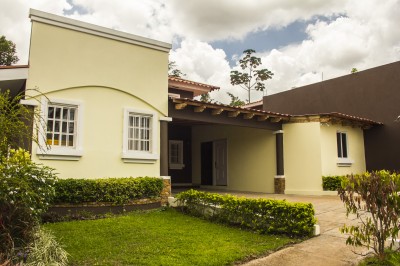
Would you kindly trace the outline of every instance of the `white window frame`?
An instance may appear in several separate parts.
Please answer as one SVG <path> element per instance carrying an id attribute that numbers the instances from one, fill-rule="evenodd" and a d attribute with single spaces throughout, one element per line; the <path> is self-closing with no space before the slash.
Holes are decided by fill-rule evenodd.
<path id="1" fill-rule="evenodd" d="M 185 166 L 183 163 L 183 141 L 181 140 L 169 140 L 168 158 L 169 164 L 169 169 L 173 169 L 180 170 L 184 168 Z M 172 156 L 171 152 L 172 150 L 172 145 L 178 145 L 178 151 L 179 149 L 178 156 L 178 162 L 174 162 L 174 164 L 171 160 Z"/>
<path id="2" fill-rule="evenodd" d="M 158 127 L 158 117 L 157 113 L 149 110 L 139 109 L 135 108 L 125 107 L 123 113 L 123 132 L 122 157 L 123 161 L 129 163 L 155 163 L 159 159 L 158 148 L 158 144 L 159 140 L 158 135 L 159 130 Z M 130 113 L 134 113 L 140 115 L 147 116 L 151 116 L 150 126 L 151 124 L 150 133 L 150 151 L 141 151 L 129 150 L 128 143 L 128 139 L 129 117 Z"/>
<path id="3" fill-rule="evenodd" d="M 57 160 L 79 160 L 83 153 L 83 119 L 84 107 L 82 102 L 76 100 L 62 99 L 50 98 L 42 97 L 41 104 L 41 109 L 40 113 L 44 121 L 39 121 L 38 135 L 39 145 L 41 145 L 37 148 L 36 153 L 40 159 Z M 56 146 L 48 145 L 47 143 L 46 126 L 47 128 L 48 110 L 49 104 L 54 105 L 65 105 L 76 106 L 75 121 L 75 141 L 74 146 Z"/>
<path id="4" fill-rule="evenodd" d="M 341 166 L 347 167 L 345 166 L 350 166 L 354 163 L 353 160 L 350 159 L 349 152 L 349 142 L 348 133 L 344 131 L 337 131 L 336 134 L 336 143 L 338 142 L 338 134 L 340 134 L 341 156 L 339 156 L 339 152 L 338 147 L 336 144 L 337 147 L 337 151 L 336 151 L 338 159 L 337 160 L 337 165 L 343 167 Z M 343 157 L 343 140 L 342 142 L 343 136 L 345 136 L 346 140 L 346 157 Z"/>

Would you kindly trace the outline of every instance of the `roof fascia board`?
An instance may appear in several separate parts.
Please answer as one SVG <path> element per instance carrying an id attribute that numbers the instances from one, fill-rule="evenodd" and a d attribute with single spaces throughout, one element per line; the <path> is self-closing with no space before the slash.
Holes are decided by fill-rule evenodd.
<path id="1" fill-rule="evenodd" d="M 27 67 L 20 67 L 16 68 L 1 68 L 0 71 L 0 81 L 12 80 L 16 80 L 27 79 L 28 77 L 29 68 Z"/>
<path id="2" fill-rule="evenodd" d="M 30 9 L 30 14 L 29 16 L 32 22 L 33 21 L 39 22 L 63 28 L 85 33 L 94 35 L 119 41 L 137 45 L 144 47 L 153 49 L 165 52 L 169 52 L 172 47 L 171 44 L 127 33 L 111 29 L 88 23 L 64 17 L 33 9 Z"/>

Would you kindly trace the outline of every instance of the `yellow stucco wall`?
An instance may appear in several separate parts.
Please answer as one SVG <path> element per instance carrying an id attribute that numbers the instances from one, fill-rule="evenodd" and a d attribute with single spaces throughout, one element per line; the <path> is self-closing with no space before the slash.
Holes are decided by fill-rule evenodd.
<path id="1" fill-rule="evenodd" d="M 119 41 L 49 25 L 34 21 L 32 25 L 32 30 L 29 63 L 30 67 L 29 76 L 27 82 L 27 89 L 36 88 L 50 98 L 78 101 L 82 102 L 83 109 L 82 138 L 83 155 L 78 161 L 58 160 L 41 160 L 36 154 L 37 146 L 33 145 L 33 160 L 55 168 L 60 177 L 85 178 L 139 176 L 160 176 L 160 170 L 159 159 L 148 164 L 142 163 L 125 163 L 121 160 L 123 136 L 123 123 L 124 107 L 134 108 L 154 112 L 161 118 L 168 114 L 167 77 L 168 53 Z M 157 151 L 159 155 L 159 121 L 157 119 L 156 133 Z"/>
<path id="2" fill-rule="evenodd" d="M 337 124 L 330 124 L 315 122 L 310 122 L 306 123 L 292 123 L 283 125 L 284 135 L 284 157 L 286 184 L 285 194 L 306 194 L 310 195 L 315 194 L 324 194 L 322 186 L 322 176 L 331 175 L 344 175 L 354 173 L 361 173 L 365 171 L 365 157 L 363 133 L 362 129 L 348 126 L 344 126 Z M 336 132 L 347 132 L 348 148 L 348 157 L 354 162 L 349 166 L 338 166 L 337 145 Z"/>
<path id="3" fill-rule="evenodd" d="M 72 87 L 91 86 L 103 86 L 115 88 L 128 92 L 147 102 L 166 115 L 168 108 L 168 53 L 119 41 L 49 25 L 38 22 L 33 22 L 32 27 L 29 63 L 30 67 L 27 88 L 37 88 L 43 93 Z"/>
<path id="4" fill-rule="evenodd" d="M 194 126 L 192 130 L 192 160 L 193 164 L 192 173 L 194 184 L 201 184 L 200 146 L 202 142 L 212 141 L 224 139 L 227 139 L 227 155 L 228 167 L 227 172 L 228 184 L 227 189 L 233 190 L 274 193 L 274 178 L 276 171 L 275 142 L 275 136 L 272 131 L 257 129 L 241 127 L 217 125 L 211 126 Z"/>
<path id="5" fill-rule="evenodd" d="M 318 122 L 310 122 L 308 123 L 297 123 L 285 124 L 283 125 L 284 137 L 284 162 L 286 186 L 285 193 L 288 194 L 318 194 L 319 191 L 322 191 L 321 177 L 322 173 L 321 163 L 320 123 Z"/>
<path id="6" fill-rule="evenodd" d="M 159 176 L 159 159 L 154 163 L 149 164 L 137 163 L 123 163 L 121 156 L 122 152 L 123 130 L 123 117 L 124 107 L 134 107 L 138 109 L 146 110 L 150 108 L 146 103 L 123 92 L 114 89 L 101 87 L 81 87 L 46 94 L 50 98 L 54 97 L 69 100 L 78 100 L 82 102 L 83 110 L 83 117 L 81 132 L 83 135 L 82 143 L 83 151 L 83 155 L 78 161 L 58 160 L 46 160 L 40 159 L 36 154 L 37 146 L 33 144 L 33 154 L 32 159 L 36 162 L 55 168 L 60 178 L 89 178 L 112 177 L 141 176 Z M 159 136 L 159 126 L 157 129 L 157 136 Z M 104 103 L 105 99 L 108 99 L 106 106 Z"/>
<path id="7" fill-rule="evenodd" d="M 336 124 L 321 124 L 321 145 L 322 167 L 322 175 L 326 176 L 329 175 L 345 175 L 353 173 L 362 173 L 366 171 L 365 156 L 364 145 L 363 130 L 357 127 L 343 126 Z M 347 133 L 348 158 L 354 162 L 349 166 L 337 166 L 337 149 L 336 134 L 338 131 Z"/>

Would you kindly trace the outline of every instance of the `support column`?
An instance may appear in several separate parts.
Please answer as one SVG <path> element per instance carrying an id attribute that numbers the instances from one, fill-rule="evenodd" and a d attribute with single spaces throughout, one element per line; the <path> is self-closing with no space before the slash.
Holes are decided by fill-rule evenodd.
<path id="1" fill-rule="evenodd" d="M 167 117 L 160 119 L 160 176 L 168 176 L 168 122 L 172 121 L 172 119 L 168 117 Z"/>
<path id="2" fill-rule="evenodd" d="M 279 194 L 284 194 L 285 188 L 284 164 L 283 145 L 283 130 L 278 130 L 280 131 L 275 131 L 274 133 L 276 136 L 276 175 L 274 181 L 274 193 Z"/>

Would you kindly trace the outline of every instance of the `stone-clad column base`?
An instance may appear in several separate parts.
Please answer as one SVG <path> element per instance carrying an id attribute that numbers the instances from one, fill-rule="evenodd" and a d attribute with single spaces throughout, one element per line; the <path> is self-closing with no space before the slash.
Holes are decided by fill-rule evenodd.
<path id="1" fill-rule="evenodd" d="M 285 192 L 285 176 L 275 176 L 274 181 L 274 193 L 277 194 L 284 194 Z"/>

